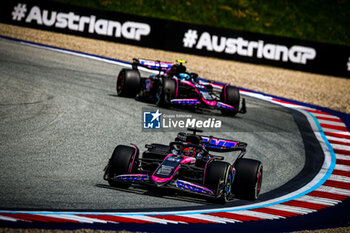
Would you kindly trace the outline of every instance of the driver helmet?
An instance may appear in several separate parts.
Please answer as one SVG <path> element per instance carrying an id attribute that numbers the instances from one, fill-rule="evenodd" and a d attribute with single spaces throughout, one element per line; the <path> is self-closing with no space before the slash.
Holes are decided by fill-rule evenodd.
<path id="1" fill-rule="evenodd" d="M 179 76 L 181 80 L 185 80 L 190 81 L 191 79 L 190 75 L 186 73 L 180 73 Z"/>
<path id="2" fill-rule="evenodd" d="M 186 147 L 188 148 L 184 148 L 183 153 L 185 156 L 191 157 L 195 157 L 196 155 L 196 148 L 194 147 Z"/>

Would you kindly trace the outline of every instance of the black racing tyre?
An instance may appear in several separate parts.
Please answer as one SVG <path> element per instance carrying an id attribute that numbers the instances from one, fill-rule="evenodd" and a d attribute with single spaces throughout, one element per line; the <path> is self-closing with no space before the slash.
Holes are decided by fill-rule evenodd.
<path id="1" fill-rule="evenodd" d="M 114 175 L 114 176 L 123 174 L 127 174 L 131 173 L 136 170 L 137 170 L 138 154 L 139 153 L 138 149 L 133 147 L 121 145 L 118 145 L 115 149 L 110 160 L 110 166 L 108 171 L 110 175 Z M 109 180 L 108 179 L 109 184 L 114 187 L 128 188 L 131 185 L 120 182 Z"/>
<path id="2" fill-rule="evenodd" d="M 231 193 L 232 181 L 232 167 L 229 163 L 222 161 L 212 161 L 208 166 L 206 170 L 205 179 L 205 187 L 206 187 L 213 191 L 216 196 L 216 200 L 215 198 L 214 201 L 222 204 L 226 203 L 229 199 L 230 193 Z"/>
<path id="3" fill-rule="evenodd" d="M 118 95 L 120 96 L 131 97 L 135 97 L 138 93 L 140 90 L 140 84 L 141 80 L 139 71 L 137 70 L 127 69 L 123 69 L 119 72 L 116 84 L 116 90 Z"/>
<path id="4" fill-rule="evenodd" d="M 233 106 L 235 109 L 235 111 L 223 109 L 222 108 L 221 112 L 226 115 L 230 115 L 233 116 L 237 114 L 239 110 L 240 98 L 240 96 L 239 89 L 236 87 L 228 85 L 225 85 L 222 90 L 220 97 L 221 102 Z"/>
<path id="5" fill-rule="evenodd" d="M 257 199 L 259 195 L 261 188 L 262 183 L 263 167 L 261 162 L 257 160 L 251 159 L 242 159 L 244 158 L 238 160 L 235 166 L 236 171 L 233 183 L 233 187 L 232 191 L 235 195 L 238 198 L 253 201 Z"/>
<path id="6" fill-rule="evenodd" d="M 176 94 L 177 83 L 176 82 L 174 79 L 167 78 L 163 78 L 159 83 L 156 94 L 156 102 L 157 106 L 162 107 L 166 107 L 170 106 L 171 102 L 171 99 L 175 98 Z"/>

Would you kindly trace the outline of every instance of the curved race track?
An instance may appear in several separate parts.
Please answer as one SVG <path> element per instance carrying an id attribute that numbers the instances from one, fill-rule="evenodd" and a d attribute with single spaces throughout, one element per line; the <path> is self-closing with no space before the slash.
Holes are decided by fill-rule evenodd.
<path id="1" fill-rule="evenodd" d="M 142 152 L 144 144 L 154 142 L 167 143 L 175 138 L 177 132 L 153 133 L 141 131 L 141 107 L 155 107 L 152 105 L 126 98 L 116 97 L 115 82 L 117 73 L 123 67 L 108 63 L 12 42 L 0 39 L 0 46 L 0 169 L 1 173 L 0 186 L 0 209 L 93 210 L 131 210 L 156 208 L 207 208 L 211 204 L 195 199 L 183 199 L 171 196 L 160 197 L 158 192 L 136 187 L 128 191 L 109 189 L 106 182 L 102 179 L 103 170 L 116 144 L 138 144 Z M 259 159 L 264 163 L 264 177 L 261 197 L 278 194 L 274 190 L 294 178 L 305 166 L 305 153 L 304 142 L 294 119 L 299 117 L 285 108 L 255 99 L 246 97 L 248 113 L 234 118 L 208 113 L 199 114 L 190 112 L 196 118 L 206 118 L 212 116 L 223 121 L 226 128 L 224 132 L 208 133 L 213 135 L 241 140 L 248 143 L 247 157 Z M 180 111 L 175 109 L 161 109 L 162 113 Z M 236 200 L 228 205 L 239 205 L 241 201 Z M 227 160 L 234 159 L 228 155 Z"/>

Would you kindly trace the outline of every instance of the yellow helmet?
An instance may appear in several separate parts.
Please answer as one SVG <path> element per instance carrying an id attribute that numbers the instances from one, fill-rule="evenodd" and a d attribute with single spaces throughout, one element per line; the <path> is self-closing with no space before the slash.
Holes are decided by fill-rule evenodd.
<path id="1" fill-rule="evenodd" d="M 181 64 L 186 64 L 188 62 L 185 60 L 184 60 L 179 59 L 175 61 Z"/>

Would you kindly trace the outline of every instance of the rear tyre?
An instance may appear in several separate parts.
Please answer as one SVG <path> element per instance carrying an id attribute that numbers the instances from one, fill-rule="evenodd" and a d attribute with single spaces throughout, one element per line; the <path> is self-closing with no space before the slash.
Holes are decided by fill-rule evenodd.
<path id="1" fill-rule="evenodd" d="M 236 172 L 233 184 L 233 190 L 232 190 L 236 197 L 247 200 L 253 201 L 257 199 L 259 195 L 261 188 L 262 183 L 263 167 L 261 162 L 256 160 L 250 159 L 239 159 L 235 166 Z"/>
<path id="2" fill-rule="evenodd" d="M 131 97 L 135 97 L 138 93 L 140 89 L 140 80 L 141 80 L 139 71 L 137 70 L 127 69 L 123 69 L 119 72 L 116 84 L 116 88 L 118 96 Z"/>
<path id="3" fill-rule="evenodd" d="M 171 104 L 171 99 L 175 98 L 176 94 L 176 90 L 177 86 L 176 81 L 173 79 L 167 78 L 163 78 L 159 84 L 156 93 L 156 105 L 160 107 L 169 107 Z"/>
<path id="4" fill-rule="evenodd" d="M 206 187 L 213 191 L 216 196 L 215 200 L 214 201 L 222 204 L 226 203 L 229 199 L 230 193 L 231 193 L 232 179 L 232 167 L 229 163 L 221 161 L 215 161 L 211 163 L 210 163 L 206 171 L 205 180 L 205 187 Z"/>
<path id="5" fill-rule="evenodd" d="M 240 97 L 239 89 L 238 88 L 233 86 L 225 85 L 222 90 L 220 97 L 221 102 L 232 106 L 236 109 L 234 111 L 225 109 L 221 109 L 221 111 L 224 115 L 228 115 L 235 116 L 238 112 L 239 111 Z"/>
<path id="6" fill-rule="evenodd" d="M 127 174 L 131 173 L 136 170 L 137 170 L 138 154 L 138 149 L 137 149 L 133 147 L 121 145 L 118 145 L 115 149 L 110 160 L 110 164 L 108 171 L 109 175 L 114 177 L 123 174 Z M 108 180 L 109 184 L 113 187 L 129 188 L 130 184 L 125 184 L 125 183 L 112 180 Z"/>

